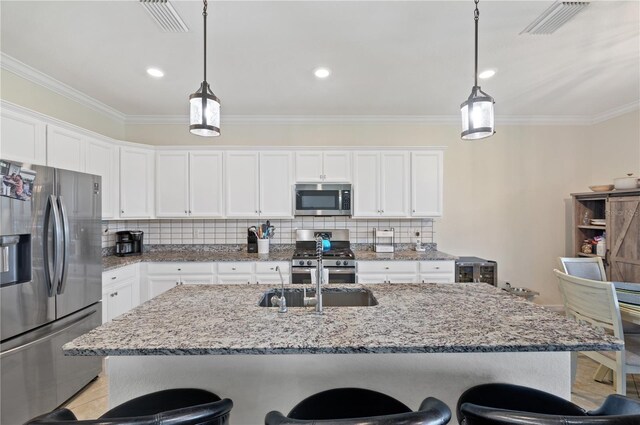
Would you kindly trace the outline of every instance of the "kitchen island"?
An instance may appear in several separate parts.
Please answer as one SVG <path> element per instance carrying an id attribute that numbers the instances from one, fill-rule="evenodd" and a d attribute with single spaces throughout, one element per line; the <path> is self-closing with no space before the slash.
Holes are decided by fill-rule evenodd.
<path id="1" fill-rule="evenodd" d="M 234 400 L 233 423 L 260 424 L 268 410 L 279 409 L 286 413 L 299 400 L 318 391 L 343 386 L 365 387 L 391 394 L 415 409 L 425 396 L 436 396 L 454 408 L 458 397 L 467 387 L 486 382 L 509 382 L 532 386 L 566 398 L 570 398 L 570 351 L 621 350 L 622 342 L 485 284 L 401 284 L 353 285 L 349 288 L 371 289 L 379 304 L 369 307 L 326 307 L 323 316 L 314 315 L 312 308 L 291 308 L 282 315 L 274 308 L 260 307 L 256 304 L 269 285 L 185 285 L 174 288 L 64 346 L 66 354 L 109 356 L 110 404 L 115 405 L 138 395 L 165 388 L 188 387 L 204 388 Z"/>

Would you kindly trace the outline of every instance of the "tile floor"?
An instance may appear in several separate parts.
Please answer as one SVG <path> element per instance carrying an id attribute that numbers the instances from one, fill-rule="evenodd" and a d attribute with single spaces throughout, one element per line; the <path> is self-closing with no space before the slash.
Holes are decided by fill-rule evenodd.
<path id="1" fill-rule="evenodd" d="M 597 368 L 597 363 L 582 355 L 579 355 L 576 381 L 572 393 L 572 401 L 586 409 L 592 409 L 600 405 L 606 396 L 615 392 L 612 384 L 599 383 L 592 379 L 594 373 Z M 107 410 L 108 402 L 108 377 L 103 372 L 99 377 L 68 402 L 65 406 L 74 412 L 78 419 L 93 419 L 98 417 Z M 640 375 L 627 375 L 627 396 L 640 400 Z"/>

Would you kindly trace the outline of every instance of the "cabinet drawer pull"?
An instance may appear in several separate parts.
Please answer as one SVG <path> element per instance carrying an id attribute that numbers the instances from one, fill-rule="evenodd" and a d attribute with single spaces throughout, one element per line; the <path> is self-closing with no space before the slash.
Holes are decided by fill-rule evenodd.
<path id="1" fill-rule="evenodd" d="M 233 268 L 231 269 L 235 271 L 237 269 L 235 267 L 231 267 Z"/>
<path id="2" fill-rule="evenodd" d="M 112 276 L 111 279 L 111 280 L 115 280 L 116 278 L 116 276 Z"/>
<path id="3" fill-rule="evenodd" d="M 179 271 L 181 271 L 181 268 L 176 269 Z"/>
<path id="4" fill-rule="evenodd" d="M 435 269 L 438 270 L 441 268 L 438 266 L 436 266 Z"/>
<path id="5" fill-rule="evenodd" d="M 386 270 L 389 270 L 389 267 L 385 267 Z"/>

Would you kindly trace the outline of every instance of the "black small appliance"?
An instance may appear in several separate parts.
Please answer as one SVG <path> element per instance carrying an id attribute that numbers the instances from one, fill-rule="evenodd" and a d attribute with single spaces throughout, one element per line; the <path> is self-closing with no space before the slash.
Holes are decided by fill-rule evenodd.
<path id="1" fill-rule="evenodd" d="M 117 231 L 116 236 L 115 255 L 122 256 L 141 255 L 143 251 L 143 231 Z"/>
<path id="2" fill-rule="evenodd" d="M 250 253 L 257 253 L 258 251 L 258 237 L 255 231 L 249 230 L 248 229 L 247 240 L 247 252 Z"/>

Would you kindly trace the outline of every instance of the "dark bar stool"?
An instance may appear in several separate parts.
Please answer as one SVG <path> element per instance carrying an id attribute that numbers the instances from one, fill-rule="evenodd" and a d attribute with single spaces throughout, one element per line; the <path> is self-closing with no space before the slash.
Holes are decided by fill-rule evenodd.
<path id="1" fill-rule="evenodd" d="M 169 389 L 134 398 L 108 411 L 98 419 L 84 420 L 78 420 L 69 409 L 61 408 L 28 421 L 25 425 L 159 425 L 163 424 L 198 425 L 228 425 L 230 412 L 233 406 L 231 399 L 221 399 L 215 394 L 201 389 Z"/>
<path id="2" fill-rule="evenodd" d="M 285 416 L 277 411 L 269 412 L 265 419 L 265 425 L 323 424 L 350 425 L 390 425 L 394 424 L 411 425 L 443 425 L 448 423 L 451 417 L 451 411 L 444 403 L 435 398 L 427 398 L 422 402 L 419 411 L 413 412 L 409 407 L 392 397 L 372 390 L 356 388 L 339 388 L 320 392 L 305 399 L 299 403 Z"/>
<path id="3" fill-rule="evenodd" d="M 640 401 L 614 394 L 607 397 L 603 404 L 597 410 L 587 411 L 571 402 L 564 399 L 537 389 L 509 384 L 494 383 L 475 386 L 464 392 L 458 400 L 456 412 L 459 423 L 466 425 L 601 425 L 640 425 Z"/>

